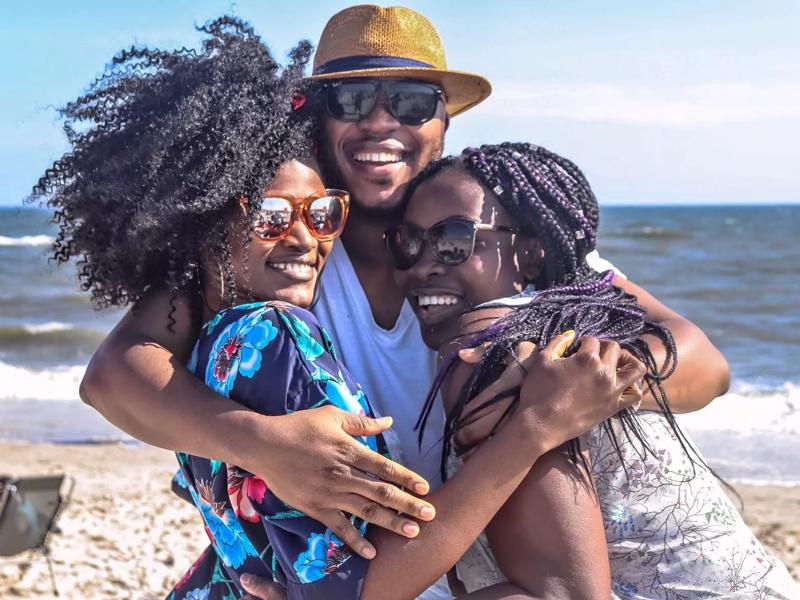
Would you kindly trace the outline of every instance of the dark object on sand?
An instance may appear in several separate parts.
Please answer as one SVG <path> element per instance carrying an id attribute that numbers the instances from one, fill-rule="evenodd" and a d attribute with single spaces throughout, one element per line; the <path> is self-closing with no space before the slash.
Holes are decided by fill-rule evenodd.
<path id="1" fill-rule="evenodd" d="M 48 565 L 54 594 L 58 595 L 54 573 L 47 543 L 49 534 L 57 531 L 55 524 L 61 509 L 68 504 L 74 485 L 73 479 L 65 475 L 20 478 L 0 477 L 0 556 L 13 556 L 27 550 L 38 550 L 46 560 Z"/>

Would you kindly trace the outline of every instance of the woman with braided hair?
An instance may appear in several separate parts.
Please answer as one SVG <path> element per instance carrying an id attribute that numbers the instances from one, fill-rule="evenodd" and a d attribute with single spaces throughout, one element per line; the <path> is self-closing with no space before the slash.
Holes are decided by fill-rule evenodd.
<path id="1" fill-rule="evenodd" d="M 418 318 L 425 343 L 440 352 L 440 370 L 418 424 L 422 430 L 437 394 L 441 392 L 447 413 L 442 468 L 444 477 L 469 464 L 476 449 L 518 418 L 516 397 L 494 393 L 495 381 L 510 363 L 519 365 L 520 376 L 537 357 L 532 347 L 542 347 L 566 329 L 577 333 L 566 354 L 577 358 L 601 339 L 615 342 L 606 352 L 628 352 L 647 365 L 643 410 L 626 409 L 588 434 L 541 458 L 457 567 L 459 576 L 469 592 L 509 579 L 538 597 L 558 597 L 566 588 L 568 597 L 600 597 L 588 593 L 598 550 L 597 521 L 604 530 L 613 592 L 620 598 L 696 598 L 722 595 L 740 598 L 789 598 L 794 587 L 785 567 L 763 550 L 722 490 L 716 478 L 674 420 L 668 400 L 678 357 L 670 329 L 645 319 L 646 311 L 624 288 L 624 279 L 596 264 L 595 250 L 599 217 L 598 203 L 585 177 L 574 163 L 536 145 L 506 143 L 467 149 L 461 155 L 435 161 L 408 185 L 403 222 L 387 231 L 385 239 L 400 282 Z"/>

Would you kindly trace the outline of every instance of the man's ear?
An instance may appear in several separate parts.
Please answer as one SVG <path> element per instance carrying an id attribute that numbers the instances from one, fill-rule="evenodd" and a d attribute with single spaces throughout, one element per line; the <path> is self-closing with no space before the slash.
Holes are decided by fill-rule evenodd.
<path id="1" fill-rule="evenodd" d="M 521 266 L 522 271 L 526 279 L 531 282 L 536 281 L 541 275 L 545 268 L 544 257 L 544 251 L 538 239 L 534 237 L 526 237 L 523 241 L 523 260 Z"/>

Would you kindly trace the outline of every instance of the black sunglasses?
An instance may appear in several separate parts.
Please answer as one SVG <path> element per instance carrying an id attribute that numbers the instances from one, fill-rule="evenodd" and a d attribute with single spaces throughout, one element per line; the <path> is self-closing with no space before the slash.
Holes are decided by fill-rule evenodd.
<path id="1" fill-rule="evenodd" d="M 423 253 L 426 243 L 430 246 L 433 256 L 439 263 L 450 266 L 458 265 L 467 261 L 474 252 L 477 231 L 495 231 L 511 233 L 519 233 L 520 229 L 508 226 L 484 224 L 460 217 L 449 217 L 425 229 L 409 223 L 402 223 L 387 230 L 384 234 L 385 243 L 395 268 L 399 270 L 407 270 L 417 263 Z"/>
<path id="2" fill-rule="evenodd" d="M 328 114 L 335 119 L 347 122 L 356 122 L 368 116 L 374 108 L 381 92 L 387 97 L 386 108 L 395 119 L 403 125 L 417 126 L 429 121 L 435 116 L 439 100 L 444 98 L 443 90 L 436 85 L 423 82 L 407 80 L 357 80 L 343 80 L 325 84 L 325 103 Z"/>

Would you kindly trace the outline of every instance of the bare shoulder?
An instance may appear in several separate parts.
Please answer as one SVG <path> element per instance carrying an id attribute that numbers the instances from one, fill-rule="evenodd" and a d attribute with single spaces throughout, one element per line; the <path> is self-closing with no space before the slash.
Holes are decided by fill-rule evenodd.
<path id="1" fill-rule="evenodd" d="M 200 329 L 192 322 L 189 298 L 180 296 L 174 297 L 166 289 L 149 290 L 136 306 L 130 309 L 109 335 L 103 346 L 110 345 L 123 348 L 134 344 L 155 343 L 168 349 L 177 357 L 183 359 L 188 357 Z"/>
<path id="2" fill-rule="evenodd" d="M 643 288 L 627 278 L 616 276 L 614 279 L 614 285 L 620 288 L 629 294 L 635 296 L 640 305 L 644 307 L 647 311 L 647 319 L 658 322 L 667 319 L 686 319 L 667 306 L 652 294 Z"/>

